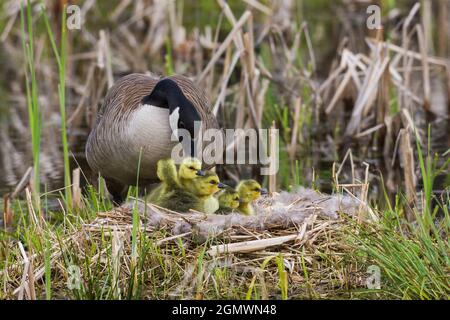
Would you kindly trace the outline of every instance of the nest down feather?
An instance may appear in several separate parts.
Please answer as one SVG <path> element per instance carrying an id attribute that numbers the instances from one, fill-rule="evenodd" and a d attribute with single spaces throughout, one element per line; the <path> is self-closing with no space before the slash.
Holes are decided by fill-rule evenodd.
<path id="1" fill-rule="evenodd" d="M 205 241 L 208 237 L 217 236 L 228 230 L 236 230 L 241 229 L 259 232 L 266 230 L 279 229 L 286 229 L 297 226 L 313 215 L 323 218 L 335 220 L 340 213 L 352 216 L 357 214 L 360 203 L 352 197 L 338 194 L 334 195 L 325 195 L 311 189 L 301 187 L 293 192 L 287 192 L 273 193 L 271 197 L 262 198 L 255 202 L 254 206 L 256 214 L 252 216 L 246 216 L 235 213 L 227 215 L 206 214 L 193 211 L 186 213 L 179 213 L 167 210 L 139 200 L 131 200 L 118 209 L 125 213 L 130 213 L 136 207 L 146 228 L 156 229 L 165 228 L 174 236 L 184 234 L 194 234 L 199 241 Z"/>

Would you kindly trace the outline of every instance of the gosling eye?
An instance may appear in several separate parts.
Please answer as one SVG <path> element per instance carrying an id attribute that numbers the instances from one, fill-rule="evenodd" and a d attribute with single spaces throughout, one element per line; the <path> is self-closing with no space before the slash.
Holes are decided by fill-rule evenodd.
<path id="1" fill-rule="evenodd" d="M 255 188 L 254 190 L 255 192 L 259 192 L 262 191 L 258 188 Z"/>
<path id="2" fill-rule="evenodd" d="M 188 168 L 191 170 L 197 170 L 192 166 Z"/>
<path id="3" fill-rule="evenodd" d="M 214 185 L 218 184 L 215 180 L 211 180 L 210 183 L 210 184 Z"/>

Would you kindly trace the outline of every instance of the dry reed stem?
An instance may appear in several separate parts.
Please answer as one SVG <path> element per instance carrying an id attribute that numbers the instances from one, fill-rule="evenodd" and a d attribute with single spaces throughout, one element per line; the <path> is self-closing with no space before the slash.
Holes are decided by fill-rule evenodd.
<path id="1" fill-rule="evenodd" d="M 237 253 L 246 253 L 254 251 L 262 250 L 274 246 L 278 246 L 284 243 L 295 240 L 299 236 L 296 234 L 292 234 L 294 235 L 290 235 L 265 239 L 249 241 L 227 244 L 214 246 L 206 252 L 212 256 L 224 254 Z"/>
<path id="2" fill-rule="evenodd" d="M 82 192 L 80 186 L 80 170 L 82 170 L 78 167 L 78 168 L 74 169 L 72 173 L 72 208 L 77 209 L 81 208 L 82 202 Z"/>
<path id="3" fill-rule="evenodd" d="M 203 70 L 201 74 L 197 78 L 197 83 L 201 83 L 220 57 L 225 51 L 226 49 L 234 39 L 236 35 L 240 32 L 240 30 L 247 20 L 251 15 L 251 11 L 246 11 L 236 23 L 231 31 L 221 44 L 217 50 L 214 55 Z"/>
<path id="4" fill-rule="evenodd" d="M 327 113 L 325 114 L 330 114 L 336 104 L 340 98 L 342 98 L 343 93 L 349 82 L 352 76 L 351 72 L 347 71 L 344 76 L 344 77 L 340 83 L 331 101 L 325 111 Z"/>
<path id="5" fill-rule="evenodd" d="M 291 140 L 288 151 L 292 162 L 295 160 L 295 154 L 296 156 L 298 137 L 299 131 L 300 109 L 301 109 L 302 101 L 300 97 L 295 99 L 294 110 L 293 128 L 291 138 Z"/>
<path id="6" fill-rule="evenodd" d="M 353 110 L 351 118 L 346 128 L 345 133 L 346 136 L 351 136 L 357 131 L 361 121 L 363 113 L 367 113 L 367 109 L 373 106 L 376 95 L 378 88 L 379 81 L 389 63 L 389 58 L 379 59 L 374 60 L 374 61 L 365 77 L 364 82 L 360 91 Z"/>
<path id="7" fill-rule="evenodd" d="M 220 90 L 213 108 L 213 112 L 217 117 L 218 110 L 220 105 L 223 105 L 226 96 L 226 92 L 228 88 L 228 83 L 237 63 L 242 52 L 238 51 L 236 51 L 233 56 L 230 66 L 228 67 L 227 74 L 223 76 L 221 83 L 221 85 Z"/>
<path id="8" fill-rule="evenodd" d="M 276 128 L 275 121 L 273 121 L 272 124 L 271 128 L 269 130 L 269 142 L 270 158 L 271 158 L 270 162 L 271 172 L 275 172 L 274 174 L 269 175 L 269 192 L 271 193 L 276 191 L 276 184 L 277 186 L 276 178 L 276 171 L 274 167 L 272 166 L 277 166 L 278 164 L 278 155 L 277 153 L 279 146 L 278 144 L 279 142 L 276 135 Z"/>
<path id="9" fill-rule="evenodd" d="M 402 54 L 405 57 L 411 58 L 420 61 L 422 61 L 423 57 L 422 58 L 421 54 L 411 50 L 403 50 L 402 47 L 398 46 L 394 44 L 385 42 L 381 42 L 382 47 L 387 49 L 396 53 Z M 427 55 L 429 56 L 426 57 L 426 61 L 431 64 L 432 64 L 446 68 L 450 65 L 448 59 L 441 58 Z M 374 41 L 374 40 L 370 38 L 366 38 L 366 41 L 370 47 L 373 47 Z"/>
<path id="10" fill-rule="evenodd" d="M 18 244 L 23 261 L 24 269 L 23 267 L 23 272 L 21 280 L 21 285 L 19 286 L 18 295 L 18 300 L 23 300 L 24 292 L 29 296 L 29 287 L 27 284 L 27 280 L 29 273 L 29 266 L 30 262 L 21 242 L 19 240 Z"/>
<path id="11" fill-rule="evenodd" d="M 4 226 L 3 226 L 5 230 L 12 226 L 13 218 L 13 212 L 11 209 L 10 200 L 11 198 L 9 193 L 6 193 L 3 197 L 3 222 Z"/>
<path id="12" fill-rule="evenodd" d="M 430 74 L 429 65 L 427 57 L 428 54 L 427 45 L 423 30 L 421 26 L 417 24 L 416 28 L 421 56 L 422 56 L 422 62 L 423 70 L 422 74 L 423 78 L 424 100 L 423 106 L 426 111 L 430 111 L 431 91 L 430 78 Z"/>
<path id="13" fill-rule="evenodd" d="M 413 149 L 411 145 L 411 137 L 408 129 L 400 129 L 400 146 L 401 162 L 403 167 L 403 171 L 404 181 L 406 193 L 406 197 L 408 204 L 406 214 L 407 218 L 410 222 L 414 220 L 414 214 L 410 208 L 415 203 L 416 193 L 416 178 L 414 172 L 414 158 Z"/>
<path id="14" fill-rule="evenodd" d="M 260 2 L 256 0 L 244 0 L 244 2 L 245 2 L 251 6 L 255 8 L 269 16 L 272 15 L 272 11 L 271 8 L 268 7 Z"/>
<path id="15" fill-rule="evenodd" d="M 28 210 L 29 213 L 31 217 L 31 222 L 32 220 L 35 226 L 36 226 L 38 230 L 41 229 L 41 218 L 43 219 L 43 217 L 39 217 L 36 214 L 34 208 L 32 197 L 31 193 L 28 187 L 25 189 L 26 195 L 26 199 Z"/>
<path id="16" fill-rule="evenodd" d="M 25 186 L 30 186 L 32 177 L 33 176 L 32 171 L 33 173 L 33 168 L 29 166 L 25 173 L 22 177 L 11 195 L 12 200 L 13 199 L 21 192 L 27 187 Z"/>

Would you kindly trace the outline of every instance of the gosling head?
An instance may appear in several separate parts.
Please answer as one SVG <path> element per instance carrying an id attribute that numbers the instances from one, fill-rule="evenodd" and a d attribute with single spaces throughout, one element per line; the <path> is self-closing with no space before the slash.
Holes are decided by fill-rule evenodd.
<path id="1" fill-rule="evenodd" d="M 218 197 L 219 205 L 222 208 L 228 208 L 235 209 L 239 207 L 239 194 L 237 191 L 230 187 L 226 187 L 219 193 Z"/>
<path id="2" fill-rule="evenodd" d="M 170 178 L 173 178 L 172 179 L 177 177 L 176 167 L 174 161 L 171 159 L 162 159 L 157 162 L 157 174 L 158 178 L 162 181 L 166 181 Z"/>
<path id="3" fill-rule="evenodd" d="M 198 196 L 209 196 L 214 194 L 219 191 L 219 189 L 223 188 L 227 186 L 220 182 L 219 178 L 218 178 L 217 174 L 211 171 L 206 171 L 203 176 L 200 176 L 193 180 L 194 184 L 194 193 Z"/>
<path id="4" fill-rule="evenodd" d="M 236 189 L 238 193 L 240 198 L 240 202 L 245 203 L 249 203 L 253 201 L 258 199 L 261 195 L 267 194 L 267 193 L 266 189 L 263 189 L 260 184 L 256 181 L 252 179 L 250 180 L 244 180 L 239 183 Z"/>
<path id="5" fill-rule="evenodd" d="M 178 174 L 180 178 L 185 179 L 194 179 L 204 174 L 204 173 L 201 169 L 202 164 L 200 160 L 196 158 L 189 157 L 184 159 L 183 160 L 180 165 Z"/>

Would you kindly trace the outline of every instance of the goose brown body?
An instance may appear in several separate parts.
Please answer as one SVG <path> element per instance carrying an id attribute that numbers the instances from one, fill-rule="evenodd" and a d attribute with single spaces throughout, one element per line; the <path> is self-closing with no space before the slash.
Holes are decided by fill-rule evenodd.
<path id="1" fill-rule="evenodd" d="M 160 79 L 141 74 L 131 74 L 121 78 L 110 88 L 98 113 L 96 123 L 89 136 L 86 147 L 86 156 L 89 165 L 94 172 L 98 172 L 105 178 L 108 189 L 117 199 L 127 186 L 136 184 L 139 160 L 141 156 L 141 163 L 139 175 L 139 185 L 146 185 L 157 182 L 156 165 L 158 160 L 170 157 L 172 149 L 178 142 L 170 140 L 172 132 L 169 122 L 169 109 L 141 104 L 143 98 L 151 93 Z M 217 122 L 210 110 L 204 92 L 196 87 L 192 81 L 182 75 L 175 75 L 162 79 L 169 79 L 175 82 L 200 116 L 203 131 L 209 128 L 218 128 Z"/>

